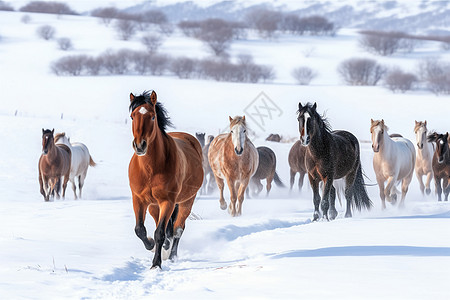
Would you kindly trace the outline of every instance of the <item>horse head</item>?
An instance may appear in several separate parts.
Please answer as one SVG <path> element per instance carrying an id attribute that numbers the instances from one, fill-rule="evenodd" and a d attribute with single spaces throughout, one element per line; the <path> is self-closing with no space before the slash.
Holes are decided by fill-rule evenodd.
<path id="1" fill-rule="evenodd" d="M 245 117 L 236 116 L 234 119 L 230 116 L 229 118 L 230 124 L 230 132 L 235 153 L 239 156 L 242 155 L 247 135 L 247 131 Z"/>
<path id="2" fill-rule="evenodd" d="M 436 154 L 438 159 L 438 163 L 443 163 L 446 152 L 449 151 L 449 133 L 443 134 L 439 134 L 435 132 L 432 133 L 427 136 L 427 140 L 430 142 L 435 142 L 436 144 Z"/>
<path id="3" fill-rule="evenodd" d="M 417 145 L 418 149 L 423 149 L 424 143 L 425 142 L 426 142 L 427 133 L 427 129 L 426 124 L 427 126 L 427 121 L 425 120 L 424 122 L 418 121 L 420 122 L 415 121 L 415 126 L 414 130 L 416 137 Z"/>
<path id="4" fill-rule="evenodd" d="M 50 149 L 54 143 L 54 138 L 53 133 L 54 135 L 54 129 L 50 131 L 49 129 L 46 130 L 42 129 L 42 153 L 43 155 L 47 155 Z"/>
<path id="5" fill-rule="evenodd" d="M 371 119 L 371 125 L 370 129 L 372 142 L 372 148 L 375 153 L 378 153 L 381 145 L 383 144 L 384 138 L 384 134 L 388 129 L 384 122 L 384 119 L 380 120 L 375 120 Z"/>
<path id="6" fill-rule="evenodd" d="M 297 120 L 298 118 L 299 126 L 300 140 L 303 146 L 308 146 L 310 142 L 311 138 L 312 130 L 314 129 L 312 124 L 314 116 L 317 114 L 316 110 L 317 104 L 312 105 L 309 103 L 304 106 L 299 102 L 298 108 L 298 115 Z"/>
<path id="7" fill-rule="evenodd" d="M 137 97 L 130 93 L 130 104 L 129 108 L 131 112 L 132 128 L 134 139 L 132 144 L 136 154 L 139 156 L 145 155 L 148 149 L 148 145 L 151 144 L 159 133 L 166 135 L 165 130 L 167 126 L 171 126 L 171 123 L 165 109 L 161 103 L 157 101 L 157 96 L 155 91 L 150 92 L 146 91 Z"/>

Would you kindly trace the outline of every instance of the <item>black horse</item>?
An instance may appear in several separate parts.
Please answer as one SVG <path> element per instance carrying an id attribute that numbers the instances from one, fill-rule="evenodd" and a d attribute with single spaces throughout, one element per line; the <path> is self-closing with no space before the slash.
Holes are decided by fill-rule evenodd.
<path id="1" fill-rule="evenodd" d="M 309 103 L 304 106 L 299 103 L 298 117 L 300 137 L 302 144 L 307 148 L 305 160 L 309 178 L 313 193 L 313 200 L 315 208 L 313 218 L 314 222 L 320 218 L 319 203 L 323 213 L 323 218 L 334 220 L 336 218 L 337 212 L 335 206 L 336 190 L 333 186 L 333 180 L 345 178 L 345 195 L 347 202 L 347 208 L 345 217 L 352 217 L 351 206 L 356 207 L 359 211 L 363 207 L 367 209 L 371 209 L 372 203 L 368 196 L 364 183 L 363 175 L 361 167 L 359 142 L 355 136 L 349 132 L 341 130 L 337 131 L 332 131 L 327 120 L 318 114 L 316 110 L 317 104 L 312 105 Z M 324 184 L 322 200 L 319 193 L 319 184 L 321 180 Z"/>

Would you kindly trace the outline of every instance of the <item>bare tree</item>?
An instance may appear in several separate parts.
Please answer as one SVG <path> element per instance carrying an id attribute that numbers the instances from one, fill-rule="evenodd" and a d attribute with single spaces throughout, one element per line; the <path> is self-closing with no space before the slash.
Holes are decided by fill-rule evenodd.
<path id="1" fill-rule="evenodd" d="M 174 59 L 171 64 L 170 69 L 174 74 L 180 78 L 181 78 L 185 79 L 190 78 L 195 74 L 196 70 L 196 64 L 197 64 L 196 60 L 190 58 L 184 57 L 179 57 L 181 58 Z"/>
<path id="2" fill-rule="evenodd" d="M 57 43 L 59 47 L 60 50 L 66 51 L 72 49 L 73 49 L 73 44 L 70 38 L 64 37 L 57 39 Z"/>
<path id="3" fill-rule="evenodd" d="M 14 11 L 14 8 L 9 4 L 4 1 L 0 1 L 0 11 Z"/>
<path id="4" fill-rule="evenodd" d="M 412 89 L 413 85 L 418 81 L 417 77 L 413 74 L 404 72 L 398 68 L 395 68 L 395 69 L 387 73 L 387 74 L 384 80 L 387 86 L 391 91 L 395 92 L 399 91 L 403 93 L 407 91 Z"/>
<path id="5" fill-rule="evenodd" d="M 225 54 L 228 49 L 229 48 L 234 35 L 232 26 L 226 21 L 221 19 L 207 19 L 201 23 L 200 31 L 197 37 L 208 45 L 215 55 L 218 56 Z"/>
<path id="6" fill-rule="evenodd" d="M 121 39 L 126 41 L 136 34 L 136 26 L 134 22 L 130 20 L 126 19 L 120 19 L 115 21 L 115 28 L 120 38 Z"/>
<path id="7" fill-rule="evenodd" d="M 37 31 L 38 36 L 46 40 L 49 40 L 53 38 L 56 32 L 55 28 L 49 25 L 43 25 L 39 27 L 38 26 L 36 33 Z"/>
<path id="8" fill-rule="evenodd" d="M 150 73 L 151 65 L 150 60 L 151 62 L 151 56 L 152 55 L 147 52 L 143 51 L 138 51 L 140 52 L 134 52 L 131 57 L 134 63 L 134 68 L 137 73 L 141 75 L 144 75 Z"/>
<path id="9" fill-rule="evenodd" d="M 157 51 L 162 44 L 164 40 L 162 36 L 157 34 L 150 33 L 145 35 L 141 38 L 141 43 L 146 47 L 149 52 L 153 53 Z"/>
<path id="10" fill-rule="evenodd" d="M 81 75 L 81 74 L 84 69 L 84 64 L 87 60 L 87 56 L 85 55 L 78 55 L 74 56 L 71 56 L 63 57 L 55 62 L 51 65 L 51 69 L 55 74 L 59 76 L 62 75 L 68 75 L 77 76 Z"/>
<path id="11" fill-rule="evenodd" d="M 360 45 L 365 49 L 370 52 L 384 56 L 392 55 L 402 47 L 401 41 L 405 36 L 405 34 L 401 32 L 388 32 L 368 31 L 359 32 L 364 35 L 359 40 Z"/>
<path id="12" fill-rule="evenodd" d="M 276 11 L 265 9 L 256 9 L 247 14 L 246 19 L 248 24 L 253 28 L 257 30 L 262 37 L 267 38 L 273 38 L 277 30 L 280 29 L 280 25 L 282 21 L 283 17 L 282 13 Z"/>
<path id="13" fill-rule="evenodd" d="M 363 59 L 354 58 L 343 61 L 338 67 L 338 72 L 347 85 L 376 85 L 382 78 L 386 72 L 386 68 L 378 64 L 375 60 L 369 59 Z"/>
<path id="14" fill-rule="evenodd" d="M 149 63 L 150 67 L 150 71 L 152 75 L 156 75 L 159 76 L 163 74 L 167 69 L 170 63 L 170 57 L 166 55 L 160 54 L 151 54 L 150 57 Z"/>
<path id="15" fill-rule="evenodd" d="M 119 11 L 114 7 L 107 7 L 103 8 L 100 8 L 96 9 L 93 11 L 91 13 L 92 16 L 100 18 L 104 24 L 108 26 L 114 18 L 115 19 L 119 15 Z"/>
<path id="16" fill-rule="evenodd" d="M 429 58 L 424 60 L 419 63 L 419 74 L 421 74 L 421 79 L 425 82 L 428 89 L 437 95 L 442 94 L 450 94 L 450 63 L 442 61 L 436 58 Z"/>
<path id="17" fill-rule="evenodd" d="M 100 74 L 101 71 L 103 67 L 103 59 L 100 57 L 88 57 L 85 62 L 85 67 L 87 74 L 95 76 Z"/>
<path id="18" fill-rule="evenodd" d="M 124 74 L 128 72 L 132 53 L 128 50 L 122 50 L 115 52 L 109 50 L 102 54 L 101 57 L 104 69 L 110 74 L 113 75 L 120 74 Z"/>
<path id="19" fill-rule="evenodd" d="M 295 80 L 296 80 L 299 85 L 309 85 L 310 82 L 316 77 L 317 77 L 317 72 L 310 68 L 305 66 L 300 66 L 302 67 L 295 68 L 292 72 L 291 74 Z"/>
<path id="20" fill-rule="evenodd" d="M 32 1 L 27 4 L 19 9 L 20 11 L 25 12 L 47 13 L 51 14 L 64 15 L 62 14 L 69 15 L 78 15 L 78 13 L 72 10 L 67 4 L 62 2 L 44 1 Z"/>

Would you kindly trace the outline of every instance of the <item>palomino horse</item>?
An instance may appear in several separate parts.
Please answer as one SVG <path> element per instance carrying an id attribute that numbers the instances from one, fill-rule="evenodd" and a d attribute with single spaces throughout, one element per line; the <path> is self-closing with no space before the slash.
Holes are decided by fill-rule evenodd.
<path id="1" fill-rule="evenodd" d="M 431 194 L 430 183 L 433 177 L 433 173 L 432 160 L 434 151 L 432 143 L 427 141 L 427 121 L 421 122 L 415 121 L 415 125 L 414 130 L 416 136 L 417 146 L 417 152 L 415 164 L 415 172 L 420 185 L 420 189 L 422 193 L 426 192 L 427 195 Z M 426 175 L 426 184 L 424 185 L 422 177 Z"/>
<path id="2" fill-rule="evenodd" d="M 216 184 L 215 181 L 214 174 L 209 163 L 208 158 L 209 149 L 210 145 L 214 138 L 214 136 L 210 134 L 207 138 L 206 143 L 202 148 L 203 156 L 203 162 L 204 178 L 201 190 L 201 194 L 205 195 L 206 194 L 211 194 L 215 188 Z M 198 140 L 198 135 L 197 138 Z"/>
<path id="3" fill-rule="evenodd" d="M 352 217 L 351 207 L 354 206 L 359 210 L 363 207 L 369 210 L 372 205 L 365 188 L 360 158 L 360 152 L 359 143 L 356 137 L 349 132 L 341 130 L 339 131 L 331 131 L 330 126 L 327 121 L 316 112 L 316 102 L 313 106 L 309 103 L 304 106 L 299 102 L 298 118 L 300 137 L 301 142 L 306 149 L 306 154 L 305 161 L 311 186 L 314 194 L 313 199 L 315 210 L 313 216 L 314 221 L 319 220 L 319 205 L 320 203 L 324 218 L 334 220 L 337 215 L 337 211 L 335 207 L 336 190 L 333 186 L 333 181 L 341 178 L 345 178 L 345 195 L 347 202 L 347 208 L 345 217 Z M 319 193 L 319 185 L 321 181 L 324 183 L 322 200 Z"/>
<path id="4" fill-rule="evenodd" d="M 230 191 L 230 201 L 228 211 L 233 217 L 241 215 L 245 192 L 251 177 L 255 172 L 258 166 L 258 153 L 255 147 L 247 136 L 247 131 L 245 117 L 238 116 L 234 118 L 229 117 L 230 123 L 230 133 L 219 134 L 213 141 L 209 149 L 208 159 L 214 174 L 217 185 L 220 191 L 220 206 L 223 210 L 228 207 L 223 195 L 224 187 L 224 180 L 226 180 Z"/>
<path id="5" fill-rule="evenodd" d="M 442 201 L 441 194 L 444 190 L 445 201 L 448 201 L 448 197 L 450 192 L 450 162 L 449 133 L 443 134 L 439 134 L 434 132 L 428 135 L 428 142 L 436 142 L 436 149 L 434 153 L 432 163 L 433 169 L 436 188 L 436 192 L 438 196 L 438 201 Z M 441 180 L 442 182 L 442 188 L 441 185 Z"/>
<path id="6" fill-rule="evenodd" d="M 253 190 L 253 194 L 257 196 L 262 191 L 263 187 L 260 181 L 264 179 L 266 180 L 266 195 L 268 196 L 271 189 L 273 179 L 279 187 L 284 187 L 284 185 L 276 172 L 276 156 L 274 152 L 269 147 L 261 146 L 256 148 L 259 156 L 259 161 L 257 169 L 250 181 L 249 187 Z"/>
<path id="7" fill-rule="evenodd" d="M 56 145 L 54 141 L 54 129 L 51 131 L 42 129 L 42 154 L 39 160 L 39 177 L 40 191 L 43 196 L 45 201 L 50 201 L 50 196 L 54 197 L 55 193 L 57 198 L 59 198 L 59 193 L 61 182 L 61 178 L 64 177 L 62 188 L 62 197 L 65 198 L 65 192 L 70 173 L 71 163 L 71 150 L 65 145 Z"/>
<path id="8" fill-rule="evenodd" d="M 203 182 L 202 153 L 200 145 L 196 138 L 186 133 L 180 132 L 166 133 L 166 127 L 171 124 L 164 107 L 158 102 L 156 93 L 152 91 L 136 97 L 130 93 L 130 107 L 134 140 L 132 144 L 135 151 L 129 165 L 129 179 L 133 200 L 133 204 L 136 220 L 135 233 L 141 239 L 148 250 L 155 251 L 152 268 L 161 268 L 161 261 L 168 258 L 173 259 L 177 254 L 178 243 L 185 228 L 185 222 L 191 211 L 197 193 Z M 147 236 L 147 232 L 144 225 L 147 209 L 157 225 L 153 238 Z"/>
<path id="9" fill-rule="evenodd" d="M 288 156 L 288 160 L 290 168 L 290 190 L 292 191 L 293 186 L 295 181 L 295 177 L 297 173 L 299 173 L 298 186 L 301 192 L 303 185 L 304 177 L 307 172 L 305 161 L 306 151 L 306 147 L 303 146 L 300 140 L 296 142 L 291 148 Z"/>
<path id="10" fill-rule="evenodd" d="M 88 148 L 84 144 L 76 142 L 71 144 L 69 137 L 68 139 L 64 132 L 56 134 L 54 140 L 57 145 L 63 144 L 70 148 L 72 156 L 71 157 L 71 169 L 69 179 L 72 184 L 72 187 L 74 194 L 75 199 L 77 199 L 76 186 L 76 178 L 78 179 L 79 197 L 82 198 L 82 190 L 87 173 L 88 167 L 91 166 L 93 167 L 97 165 L 93 160 L 90 154 Z"/>
<path id="11" fill-rule="evenodd" d="M 402 197 L 399 205 L 404 206 L 404 201 L 408 188 L 413 176 L 416 157 L 415 149 L 411 141 L 402 137 L 392 137 L 387 134 L 388 129 L 383 120 L 377 120 L 375 121 L 371 119 L 371 125 L 370 129 L 372 141 L 372 148 L 374 152 L 373 165 L 380 193 L 380 197 L 382 202 L 382 208 L 386 209 L 385 200 L 394 204 L 397 200 L 397 197 L 395 185 L 401 181 L 402 183 Z M 385 187 L 386 180 L 387 182 Z"/>

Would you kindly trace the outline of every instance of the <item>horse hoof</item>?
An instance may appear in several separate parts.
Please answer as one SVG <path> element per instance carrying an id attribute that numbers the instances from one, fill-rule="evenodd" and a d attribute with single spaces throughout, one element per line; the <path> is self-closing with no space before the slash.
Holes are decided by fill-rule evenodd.
<path id="1" fill-rule="evenodd" d="M 221 203 L 220 202 L 220 207 L 222 210 L 226 210 L 227 208 L 227 203 L 225 202 Z"/>
<path id="2" fill-rule="evenodd" d="M 428 187 L 425 192 L 426 192 L 426 195 L 430 195 L 431 191 L 430 187 L 429 189 Z"/>
<path id="3" fill-rule="evenodd" d="M 145 245 L 146 249 L 154 253 L 155 253 L 155 243 L 153 239 L 154 238 L 147 238 L 149 242 L 149 245 Z"/>
<path id="4" fill-rule="evenodd" d="M 161 270 L 161 266 L 157 265 L 153 265 L 151 268 L 151 270 L 155 270 L 160 271 Z"/>
<path id="5" fill-rule="evenodd" d="M 318 220 L 319 218 L 319 214 L 318 213 L 314 213 L 313 218 L 313 222 Z"/>
<path id="6" fill-rule="evenodd" d="M 166 239 L 163 245 L 162 250 L 162 259 L 163 261 L 167 260 L 170 256 L 172 248 L 173 243 L 173 239 Z"/>
<path id="7" fill-rule="evenodd" d="M 334 220 L 337 216 L 337 211 L 331 211 L 328 213 L 329 217 L 330 220 Z"/>

